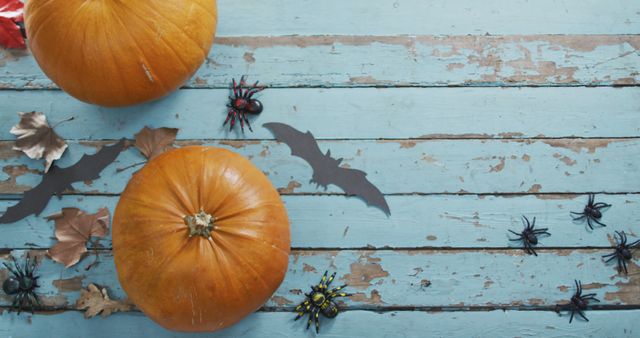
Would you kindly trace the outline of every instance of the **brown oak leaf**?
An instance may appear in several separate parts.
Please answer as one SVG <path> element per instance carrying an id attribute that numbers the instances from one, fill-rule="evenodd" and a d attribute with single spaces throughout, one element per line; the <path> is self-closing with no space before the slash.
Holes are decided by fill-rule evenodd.
<path id="1" fill-rule="evenodd" d="M 55 235 L 58 241 L 48 252 L 49 256 L 55 261 L 59 263 L 64 264 L 67 268 L 77 263 L 87 251 L 86 244 L 92 237 L 104 237 L 108 234 L 110 213 L 107 208 L 101 208 L 96 214 L 88 214 L 77 208 L 63 208 L 61 212 L 50 216 L 46 217 L 47 220 L 55 220 Z"/>
<path id="2" fill-rule="evenodd" d="M 166 127 L 154 129 L 145 126 L 141 131 L 135 134 L 135 145 L 144 156 L 149 160 L 157 156 L 166 151 L 174 148 L 173 144 L 176 138 L 178 131 L 176 128 L 166 128 Z"/>
<path id="3" fill-rule="evenodd" d="M 130 311 L 134 306 L 127 300 L 123 301 L 110 299 L 106 288 L 100 288 L 94 284 L 89 284 L 86 289 L 81 290 L 81 294 L 76 303 L 76 309 L 81 310 L 86 310 L 84 316 L 86 318 L 92 318 L 99 314 L 103 317 L 106 317 L 116 312 L 123 312 Z"/>
<path id="4" fill-rule="evenodd" d="M 38 159 L 45 158 L 45 173 L 49 171 L 53 161 L 59 159 L 67 148 L 67 145 L 64 139 L 60 138 L 49 125 L 44 114 L 40 112 L 21 112 L 17 114 L 21 117 L 19 124 L 11 128 L 10 133 L 18 136 L 13 149 L 23 151 L 26 155 L 32 159 Z"/>

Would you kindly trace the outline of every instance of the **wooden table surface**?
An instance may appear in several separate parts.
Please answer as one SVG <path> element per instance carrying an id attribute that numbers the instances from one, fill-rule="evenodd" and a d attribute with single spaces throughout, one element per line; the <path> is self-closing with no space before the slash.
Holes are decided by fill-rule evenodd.
<path id="1" fill-rule="evenodd" d="M 629 264 L 629 275 L 619 274 L 614 263 L 605 264 L 601 256 L 611 252 L 613 230 L 624 230 L 633 241 L 640 235 L 640 5 L 637 0 L 322 0 L 277 0 L 245 1 L 219 0 L 219 36 L 205 64 L 183 89 L 160 101 L 123 109 L 107 109 L 83 104 L 61 92 L 43 75 L 28 51 L 0 50 L 0 195 L 0 211 L 13 204 L 41 179 L 42 164 L 11 149 L 14 138 L 8 131 L 18 121 L 16 111 L 44 111 L 51 122 L 73 116 L 77 119 L 56 128 L 71 146 L 58 164 L 63 167 L 121 137 L 129 138 L 144 126 L 180 128 L 178 144 L 201 144 L 226 147 L 249 157 L 278 186 L 290 214 L 293 247 L 286 279 L 265 307 L 234 327 L 215 334 L 189 335 L 166 331 L 136 311 L 87 320 L 74 307 L 80 289 L 93 282 L 107 287 L 114 298 L 126 297 L 117 280 L 111 251 L 101 250 L 101 264 L 86 272 L 84 268 L 91 258 L 68 270 L 46 258 L 39 268 L 44 301 L 50 310 L 20 315 L 7 311 L 11 299 L 0 295 L 0 337 L 314 337 L 290 311 L 325 270 L 338 271 L 337 280 L 349 283 L 353 296 L 344 302 L 345 312 L 333 320 L 322 320 L 321 337 L 640 337 L 640 271 L 637 258 Z M 112 212 L 132 171 L 116 171 L 144 159 L 131 147 L 96 181 L 74 185 L 75 191 L 50 202 L 43 214 L 0 227 L 0 258 L 22 257 L 27 251 L 42 254 L 53 244 L 53 223 L 41 218 L 72 205 L 93 212 L 106 205 Z M 393 214 L 389 217 L 332 187 L 324 193 L 308 183 L 312 172 L 303 160 L 290 156 L 288 146 L 276 142 L 261 123 L 284 122 L 314 133 L 323 149 L 345 159 L 345 165 L 363 170 L 386 195 Z M 245 74 L 270 86 L 260 96 L 266 110 L 253 122 L 255 133 L 229 132 L 222 126 L 230 79 Z M 541 240 L 537 257 L 525 255 L 508 236 L 507 229 L 521 229 L 521 214 L 537 218 L 538 225 L 548 227 L 553 236 Z M 588 322 L 554 312 L 555 305 L 570 298 L 577 278 L 602 301 L 587 313 Z M 581 209 L 592 191 L 598 200 L 613 204 L 602 219 L 609 226 L 591 231 L 583 224 L 572 221 L 568 211 Z"/>

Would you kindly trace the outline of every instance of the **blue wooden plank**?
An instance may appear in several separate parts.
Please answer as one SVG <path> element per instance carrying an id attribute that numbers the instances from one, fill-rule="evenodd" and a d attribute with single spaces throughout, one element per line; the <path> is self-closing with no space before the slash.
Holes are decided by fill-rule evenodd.
<path id="1" fill-rule="evenodd" d="M 519 231 L 522 227 L 520 215 L 525 214 L 530 218 L 537 217 L 537 226 L 550 228 L 552 236 L 541 240 L 541 247 L 606 247 L 612 244 L 613 231 L 626 231 L 631 242 L 640 231 L 640 195 L 628 195 L 597 195 L 595 200 L 608 202 L 614 206 L 605 212 L 602 220 L 609 227 L 588 232 L 585 222 L 572 222 L 568 211 L 580 211 L 588 198 L 584 195 L 477 196 L 471 195 L 387 196 L 393 214 L 387 218 L 379 210 L 367 207 L 360 201 L 339 196 L 305 196 L 289 195 L 283 196 L 291 224 L 291 245 L 295 248 L 406 248 L 428 247 L 441 248 L 495 248 L 521 245 L 515 242 L 508 242 L 507 229 Z M 54 198 L 40 216 L 30 216 L 22 221 L 1 226 L 0 248 L 49 248 L 56 242 L 53 238 L 54 224 L 43 217 L 57 212 L 64 207 L 77 207 L 92 213 L 106 206 L 112 213 L 118 200 L 118 196 L 66 196 L 59 200 Z M 16 203 L 16 200 L 2 200 L 0 204 L 0 211 Z M 110 237 L 100 243 L 107 247 L 111 247 Z"/>
<path id="2" fill-rule="evenodd" d="M 381 338 L 395 337 L 399 338 L 428 336 L 433 337 L 510 337 L 514 336 L 587 338 L 616 337 L 638 337 L 637 320 L 640 316 L 640 310 L 624 311 L 591 311 L 587 313 L 590 322 L 577 321 L 570 324 L 566 314 L 561 316 L 551 312 L 534 311 L 446 312 L 391 312 L 379 313 L 367 311 L 349 311 L 332 320 L 321 319 L 321 336 L 346 338 L 360 337 Z M 172 332 L 165 330 L 140 313 L 119 313 L 106 318 L 97 318 L 85 320 L 79 312 L 67 312 L 55 314 L 18 315 L 6 312 L 0 315 L 0 334 L 12 338 L 34 337 L 99 338 L 125 337 L 138 338 L 148 337 L 167 338 L 208 337 L 212 338 L 287 337 L 317 337 L 311 330 L 304 331 L 305 322 L 293 321 L 291 313 L 280 313 L 258 312 L 251 315 L 235 326 L 216 333 L 191 334 Z"/>
<path id="3" fill-rule="evenodd" d="M 640 177 L 636 174 L 640 168 L 640 139 L 545 139 L 541 140 L 407 140 L 393 141 L 355 140 L 318 142 L 323 151 L 330 149 L 333 156 L 344 158 L 343 165 L 363 170 L 368 173 L 368 178 L 384 193 L 490 193 L 585 192 L 640 192 Z M 250 158 L 284 194 L 299 193 L 323 193 L 310 183 L 311 167 L 300 158 L 292 157 L 288 146 L 272 141 L 190 141 L 182 144 L 201 144 L 228 148 Z M 0 163 L 4 171 L 0 177 L 5 183 L 0 188 L 0 193 L 17 193 L 40 182 L 41 176 L 34 170 L 41 170 L 43 164 L 9 149 L 13 142 L 0 142 Z M 140 162 L 143 158 L 136 149 L 130 148 L 120 154 L 116 162 L 105 169 L 101 178 L 87 184 L 75 184 L 77 191 L 84 193 L 120 193 L 128 181 L 133 170 L 120 172 L 116 170 Z M 83 154 L 95 152 L 99 142 L 71 142 L 69 149 L 57 164 L 63 168 L 77 162 Z M 330 186 L 327 192 L 342 193 L 338 188 Z"/>
<path id="4" fill-rule="evenodd" d="M 245 74 L 271 87 L 310 86 L 332 87 L 391 86 L 574 86 L 633 85 L 640 81 L 639 71 L 640 55 L 637 50 L 640 46 L 640 35 L 597 35 L 559 36 L 555 35 L 475 36 L 457 36 L 445 37 L 428 35 L 424 36 L 302 36 L 274 37 L 234 37 L 217 39 L 207 61 L 186 85 L 193 88 L 228 87 L 231 78 Z M 28 52 L 0 50 L 0 87 L 26 89 L 55 87 L 44 75 Z"/>
<path id="5" fill-rule="evenodd" d="M 602 255 L 609 253 L 611 249 L 558 249 L 538 250 L 538 256 L 528 256 L 521 249 L 505 250 L 352 250 L 292 251 L 285 279 L 266 306 L 291 309 L 304 298 L 303 294 L 309 286 L 317 284 L 325 270 L 337 271 L 336 284 L 348 283 L 351 296 L 343 301 L 350 309 L 382 309 L 389 307 L 485 307 L 490 306 L 516 308 L 554 306 L 569 299 L 574 291 L 573 279 L 582 280 L 585 289 L 595 293 L 604 305 L 640 306 L 640 295 L 637 291 L 640 280 L 638 258 L 628 263 L 629 275 L 619 274 L 614 263 L 605 264 Z M 42 302 L 47 306 L 67 308 L 72 307 L 79 295 L 80 287 L 93 283 L 108 286 L 116 298 L 126 297 L 118 282 L 111 252 L 100 253 L 100 263 L 87 271 L 85 267 L 93 261 L 94 256 L 69 269 L 46 258 L 39 267 Z M 12 301 L 7 295 L 0 295 L 0 305 L 7 306 Z M 17 257 L 25 256 L 23 251 L 14 250 L 11 254 Z M 7 271 L 0 268 L 0 277 L 5 278 Z M 31 253 L 43 255 L 44 251 Z"/>
<path id="6" fill-rule="evenodd" d="M 637 13 L 640 9 L 640 3 L 627 0 L 614 0 L 606 2 L 595 0 L 514 0 L 510 1 L 488 0 L 480 2 L 472 0 L 433 0 L 429 1 L 415 0 L 327 0 L 320 2 L 309 0 L 265 0 L 257 3 L 227 0 L 219 0 L 218 4 L 219 14 L 219 32 L 220 36 L 255 35 L 317 35 L 338 34 L 361 35 L 367 34 L 384 35 L 409 34 L 462 35 L 473 34 L 609 34 L 640 33 L 640 21 Z"/>
<path id="7" fill-rule="evenodd" d="M 388 89 L 346 88 L 324 89 L 289 89 L 267 90 L 261 94 L 260 99 L 266 108 L 264 114 L 253 120 L 254 132 L 244 134 L 246 138 L 273 139 L 272 133 L 259 125 L 267 121 L 280 121 L 288 123 L 302 130 L 311 130 L 319 139 L 374 138 L 514 138 L 539 137 L 635 137 L 640 135 L 640 116 L 637 103 L 640 99 L 640 88 L 566 88 L 511 88 L 507 89 L 487 88 L 406 88 Z M 163 100 L 143 105 L 119 109 L 108 109 L 82 103 L 59 91 L 4 91 L 0 93 L 0 106 L 4 107 L 0 119 L 0 140 L 14 140 L 15 136 L 9 133 L 10 127 L 18 122 L 17 111 L 44 111 L 51 123 L 75 116 L 75 121 L 59 125 L 55 130 L 66 139 L 105 139 L 130 138 L 146 125 L 153 127 L 180 127 L 178 139 L 215 139 L 243 137 L 239 131 L 229 133 L 226 128 L 221 128 L 229 93 L 227 89 L 185 89 Z"/>

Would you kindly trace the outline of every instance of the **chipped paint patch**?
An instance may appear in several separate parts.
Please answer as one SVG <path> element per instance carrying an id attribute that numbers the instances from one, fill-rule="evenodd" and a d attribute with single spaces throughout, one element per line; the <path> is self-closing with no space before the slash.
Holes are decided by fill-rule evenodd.
<path id="1" fill-rule="evenodd" d="M 562 162 L 569 166 L 572 166 L 576 164 L 577 162 L 569 157 L 567 156 L 563 156 L 563 155 L 558 153 L 554 153 L 553 156 L 554 158 L 558 159 Z"/>
<path id="2" fill-rule="evenodd" d="M 588 153 L 593 154 L 599 148 L 606 148 L 610 143 L 615 142 L 623 142 L 628 140 L 600 139 L 554 139 L 552 140 L 542 140 L 542 142 L 552 147 L 556 147 L 568 149 L 576 153 L 581 153 L 582 149 L 586 149 Z"/>
<path id="3" fill-rule="evenodd" d="M 367 296 L 366 294 L 361 292 L 355 293 L 351 296 L 350 297 L 351 301 L 355 302 L 359 302 L 369 304 L 384 304 L 378 291 L 378 290 L 373 289 L 368 297 Z"/>
<path id="4" fill-rule="evenodd" d="M 83 286 L 83 281 L 86 276 L 82 275 L 66 279 L 59 279 L 52 282 L 53 286 L 58 289 L 59 292 L 69 292 L 80 291 Z"/>
<path id="5" fill-rule="evenodd" d="M 291 304 L 295 303 L 294 302 L 284 297 L 280 296 L 274 296 L 272 297 L 271 298 L 271 302 L 272 302 L 279 306 L 285 306 Z"/>
<path id="6" fill-rule="evenodd" d="M 505 166 L 505 157 L 499 157 L 499 163 L 493 166 L 490 166 L 490 171 L 488 172 L 499 172 L 503 170 Z"/>
<path id="7" fill-rule="evenodd" d="M 39 170 L 31 169 L 24 165 L 9 165 L 2 168 L 3 172 L 4 172 L 10 177 L 5 180 L 0 182 L 0 191 L 4 193 L 18 193 L 26 191 L 32 188 L 25 185 L 21 185 L 17 183 L 17 177 L 27 174 L 35 174 L 40 175 L 41 173 Z"/>
<path id="8" fill-rule="evenodd" d="M 256 60 L 254 56 L 254 53 L 250 52 L 245 52 L 243 56 L 243 58 L 246 62 L 250 64 L 255 63 Z"/>
<path id="9" fill-rule="evenodd" d="M 624 279 L 615 283 L 615 285 L 618 289 L 617 291 L 605 293 L 604 299 L 608 301 L 617 301 L 624 305 L 637 304 L 640 302 L 640 267 L 632 260 L 627 262 L 628 275 L 624 276 Z"/>
<path id="10" fill-rule="evenodd" d="M 286 188 L 279 188 L 277 189 L 280 194 L 293 194 L 295 189 L 298 188 L 300 188 L 302 186 L 299 182 L 295 181 L 290 181 L 287 186 Z"/>
<path id="11" fill-rule="evenodd" d="M 360 256 L 357 262 L 350 264 L 350 273 L 345 275 L 343 278 L 349 286 L 359 289 L 366 289 L 372 285 L 371 281 L 378 278 L 389 277 L 389 272 L 384 270 L 380 264 L 381 259 L 372 257 L 371 258 L 372 252 L 363 252 Z"/>
<path id="12" fill-rule="evenodd" d="M 220 145 L 230 146 L 234 148 L 239 149 L 246 147 L 244 146 L 260 144 L 261 142 L 262 141 L 250 140 L 224 140 L 219 142 Z"/>
<path id="13" fill-rule="evenodd" d="M 306 272 L 313 272 L 313 273 L 317 272 L 317 269 L 309 264 L 303 263 L 303 271 Z"/>
<path id="14" fill-rule="evenodd" d="M 533 184 L 527 192 L 530 193 L 539 193 L 541 191 L 542 187 L 540 184 Z"/>

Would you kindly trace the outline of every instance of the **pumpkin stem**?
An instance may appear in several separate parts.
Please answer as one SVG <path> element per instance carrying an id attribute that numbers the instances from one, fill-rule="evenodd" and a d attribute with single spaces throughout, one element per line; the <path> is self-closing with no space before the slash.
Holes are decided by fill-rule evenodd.
<path id="1" fill-rule="evenodd" d="M 214 225 L 215 217 L 207 213 L 206 213 L 202 208 L 199 212 L 192 216 L 188 215 L 184 217 L 184 222 L 189 228 L 189 237 L 191 238 L 195 235 L 199 235 L 207 239 L 211 237 L 210 232 L 214 229 Z"/>

